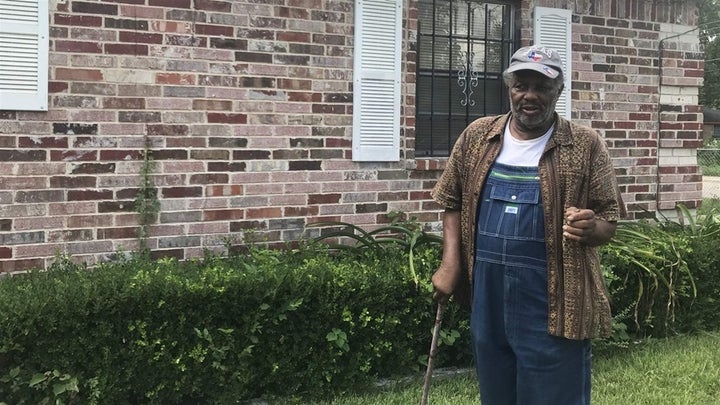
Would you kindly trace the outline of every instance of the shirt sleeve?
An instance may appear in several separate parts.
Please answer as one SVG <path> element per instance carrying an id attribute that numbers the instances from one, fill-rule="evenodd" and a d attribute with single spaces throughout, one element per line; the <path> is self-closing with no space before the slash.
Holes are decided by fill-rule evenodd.
<path id="1" fill-rule="evenodd" d="M 616 176 L 610 155 L 603 139 L 596 132 L 591 155 L 591 162 L 588 206 L 594 211 L 597 218 L 612 222 L 620 220 L 627 215 L 625 206 L 618 188 Z"/>
<path id="2" fill-rule="evenodd" d="M 446 209 L 451 210 L 460 210 L 462 203 L 462 168 L 464 164 L 464 148 L 463 146 L 466 136 L 464 131 L 456 142 L 454 146 L 445 168 L 438 181 L 431 192 L 432 198 L 440 205 Z"/>

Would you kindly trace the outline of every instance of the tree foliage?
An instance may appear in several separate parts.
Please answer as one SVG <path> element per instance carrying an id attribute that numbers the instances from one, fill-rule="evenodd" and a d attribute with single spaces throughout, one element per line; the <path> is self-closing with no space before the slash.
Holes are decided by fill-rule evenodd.
<path id="1" fill-rule="evenodd" d="M 705 63 L 704 84 L 700 91 L 700 103 L 708 107 L 716 108 L 720 108 L 720 0 L 702 0 L 700 8 L 700 40 L 705 49 Z"/>

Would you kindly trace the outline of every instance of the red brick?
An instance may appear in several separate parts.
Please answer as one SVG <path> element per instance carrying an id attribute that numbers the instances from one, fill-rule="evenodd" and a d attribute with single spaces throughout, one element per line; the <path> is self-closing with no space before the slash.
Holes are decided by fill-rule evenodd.
<path id="1" fill-rule="evenodd" d="M 270 218 L 277 218 L 282 217 L 282 209 L 278 207 L 270 207 L 266 208 L 256 208 L 248 209 L 246 213 L 247 219 Z"/>
<path id="2" fill-rule="evenodd" d="M 77 41 L 61 40 L 57 40 L 53 43 L 55 44 L 54 49 L 58 52 L 86 53 L 102 53 L 102 47 L 100 43 L 96 42 Z"/>
<path id="3" fill-rule="evenodd" d="M 75 188 L 89 188 L 97 186 L 97 181 L 96 177 L 88 176 L 54 176 L 50 178 L 50 188 L 60 188 L 64 189 Z"/>
<path id="4" fill-rule="evenodd" d="M 83 241 L 93 241 L 93 231 L 89 229 L 65 229 L 61 230 L 52 231 L 48 232 L 48 242 L 60 242 Z"/>
<path id="5" fill-rule="evenodd" d="M 652 118 L 651 114 L 647 113 L 632 113 L 632 111 L 629 115 L 629 119 L 633 121 L 648 121 Z"/>
<path id="6" fill-rule="evenodd" d="M 319 212 L 319 206 L 311 206 L 309 207 L 284 207 L 284 217 L 310 217 L 317 216 Z"/>
<path id="7" fill-rule="evenodd" d="M 262 230 L 267 229 L 267 225 L 266 221 L 234 221 L 230 223 L 230 232 L 239 232 L 250 229 L 253 230 Z"/>
<path id="8" fill-rule="evenodd" d="M 53 14 L 54 24 L 59 25 L 66 25 L 76 27 L 98 27 L 102 26 L 102 17 L 95 16 L 81 15 L 59 14 Z"/>
<path id="9" fill-rule="evenodd" d="M 196 75 L 192 74 L 168 73 L 158 73 L 155 78 L 155 82 L 159 84 L 187 85 L 196 85 Z"/>
<path id="10" fill-rule="evenodd" d="M 44 269 L 44 259 L 23 259 L 19 260 L 5 261 L 0 262 L 0 271 L 7 272 L 12 272 L 28 270 L 33 269 Z"/>
<path id="11" fill-rule="evenodd" d="M 206 197 L 232 196 L 238 196 L 243 194 L 243 185 L 211 185 L 206 187 Z"/>
<path id="12" fill-rule="evenodd" d="M 147 131 L 148 135 L 177 136 L 184 136 L 189 134 L 189 129 L 188 125 L 176 124 L 147 124 Z"/>
<path id="13" fill-rule="evenodd" d="M 247 114 L 231 113 L 208 113 L 207 116 L 208 123 L 214 123 L 237 124 L 247 124 Z"/>
<path id="14" fill-rule="evenodd" d="M 149 0 L 148 5 L 153 6 L 163 7 L 167 7 L 179 9 L 189 9 L 191 6 L 191 0 Z"/>
<path id="15" fill-rule="evenodd" d="M 68 148 L 68 139 L 65 137 L 41 137 L 37 138 L 33 137 L 18 137 L 18 147 L 23 148 L 41 148 L 45 149 L 52 148 Z"/>
<path id="16" fill-rule="evenodd" d="M 98 190 L 86 189 L 84 190 L 69 190 L 67 193 L 67 201 L 86 201 L 105 200 L 109 200 L 113 199 L 113 192 L 110 190 Z"/>
<path id="17" fill-rule="evenodd" d="M 310 33 L 297 32 L 285 31 L 279 31 L 278 34 L 278 40 L 282 41 L 307 43 L 311 42 L 311 38 L 312 38 Z"/>
<path id="18" fill-rule="evenodd" d="M 0 150 L 0 162 L 12 162 L 35 161 L 46 161 L 46 151 L 42 150 Z"/>
<path id="19" fill-rule="evenodd" d="M 67 91 L 69 87 L 69 83 L 67 82 L 50 81 L 48 84 L 48 90 L 50 94 L 60 93 L 63 92 Z"/>
<path id="20" fill-rule="evenodd" d="M 198 99 L 193 101 L 193 110 L 218 111 L 232 111 L 232 101 L 228 100 L 216 100 Z"/>
<path id="21" fill-rule="evenodd" d="M 50 161 L 93 161 L 98 160 L 98 152 L 93 150 L 54 150 L 50 151 Z"/>
<path id="22" fill-rule="evenodd" d="M 307 222 L 308 224 L 312 223 L 329 222 L 337 222 L 341 221 L 342 218 L 339 216 L 317 216 L 313 217 L 307 218 Z"/>
<path id="23" fill-rule="evenodd" d="M 98 164 L 90 163 L 83 163 L 75 166 L 71 172 L 71 174 L 101 174 L 114 173 L 115 169 L 115 163 L 102 163 L 104 164 L 96 163 Z"/>
<path id="24" fill-rule="evenodd" d="M 113 15 L 118 15 L 118 6 L 113 4 L 102 3 L 94 2 L 90 2 L 72 1 L 72 11 L 78 13 L 94 14 Z"/>
<path id="25" fill-rule="evenodd" d="M 614 122 L 614 128 L 623 129 L 635 129 L 637 125 L 636 122 L 630 121 L 618 121 Z"/>
<path id="26" fill-rule="evenodd" d="M 191 175 L 189 180 L 189 184 L 201 184 L 205 185 L 210 184 L 223 184 L 228 183 L 229 177 L 227 174 L 219 173 L 203 173 L 201 174 L 195 174 Z"/>
<path id="27" fill-rule="evenodd" d="M 131 19 L 113 18 L 104 18 L 104 24 L 105 28 L 120 29 L 130 30 L 135 31 L 148 31 L 148 21 L 142 20 L 137 19 L 138 16 L 133 16 L 136 17 Z M 138 1 L 145 2 L 142 0 L 136 0 Z"/>
<path id="28" fill-rule="evenodd" d="M 142 160 L 141 151 L 137 150 L 116 150 L 101 150 L 99 160 L 104 161 L 113 161 Z"/>
<path id="29" fill-rule="evenodd" d="M 308 196 L 308 204 L 335 204 L 339 203 L 341 198 L 341 194 L 312 194 Z"/>
<path id="30" fill-rule="evenodd" d="M 147 56 L 148 54 L 148 46 L 146 45 L 124 43 L 126 44 L 105 44 L 104 47 L 105 53 L 110 54 L 124 55 Z"/>
<path id="31" fill-rule="evenodd" d="M 195 7 L 197 10 L 201 10 L 219 12 L 230 12 L 232 8 L 232 2 L 226 1 L 202 0 L 195 0 Z"/>
<path id="32" fill-rule="evenodd" d="M 188 151 L 183 149 L 160 149 L 152 151 L 152 155 L 155 160 L 187 160 L 188 155 Z"/>
<path id="33" fill-rule="evenodd" d="M 241 209 L 227 209 L 225 210 L 205 210 L 203 214 L 203 221 L 219 221 L 230 220 L 245 219 L 245 210 Z"/>
<path id="34" fill-rule="evenodd" d="M 119 40 L 122 42 L 136 43 L 157 44 L 162 44 L 163 40 L 163 35 L 159 34 L 155 34 L 140 32 L 135 32 L 121 31 L 119 34 Z"/>
<path id="35" fill-rule="evenodd" d="M 190 158 L 194 160 L 229 160 L 230 156 L 230 152 L 226 150 L 206 149 L 201 149 L 199 150 L 195 149 L 190 151 Z"/>
<path id="36" fill-rule="evenodd" d="M 97 81 L 103 81 L 104 79 L 103 75 L 101 70 L 97 69 L 66 68 L 59 67 L 55 69 L 55 79 L 60 80 L 64 80 Z"/>
<path id="37" fill-rule="evenodd" d="M 163 198 L 183 198 L 202 197 L 202 187 L 166 187 L 161 189 L 161 194 Z"/>
<path id="38" fill-rule="evenodd" d="M 23 204 L 32 203 L 38 203 L 59 202 L 64 200 L 64 192 L 61 190 L 30 190 L 28 191 L 18 191 L 15 196 L 15 202 Z"/>
<path id="39" fill-rule="evenodd" d="M 229 26 L 214 25 L 200 24 L 196 24 L 195 27 L 197 35 L 217 36 L 234 37 L 234 28 Z"/>
<path id="40" fill-rule="evenodd" d="M 138 227 L 123 227 L 119 228 L 102 228 L 97 230 L 97 238 L 101 240 L 104 239 L 132 239 L 138 236 Z"/>

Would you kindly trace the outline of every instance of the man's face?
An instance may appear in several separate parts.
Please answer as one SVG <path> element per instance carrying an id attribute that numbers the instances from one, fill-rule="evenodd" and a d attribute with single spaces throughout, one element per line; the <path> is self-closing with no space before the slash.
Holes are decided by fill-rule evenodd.
<path id="1" fill-rule="evenodd" d="M 516 80 L 511 85 L 509 93 L 510 98 L 511 110 L 514 118 L 524 127 L 531 130 L 536 129 L 544 129 L 551 124 L 554 117 L 555 106 L 560 94 L 561 90 L 554 87 L 553 81 L 536 72 L 528 70 L 525 70 L 516 72 Z"/>

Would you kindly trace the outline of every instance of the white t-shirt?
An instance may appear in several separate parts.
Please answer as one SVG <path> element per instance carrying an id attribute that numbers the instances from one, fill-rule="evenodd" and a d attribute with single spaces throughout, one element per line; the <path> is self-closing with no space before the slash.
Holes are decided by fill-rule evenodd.
<path id="1" fill-rule="evenodd" d="M 537 167 L 541 156 L 550 137 L 554 129 L 554 123 L 545 134 L 537 138 L 529 140 L 521 140 L 514 137 L 510 131 L 510 120 L 504 130 L 503 142 L 500 153 L 496 160 L 497 163 L 513 166 Z"/>

